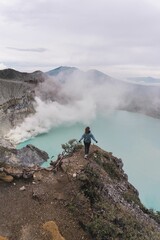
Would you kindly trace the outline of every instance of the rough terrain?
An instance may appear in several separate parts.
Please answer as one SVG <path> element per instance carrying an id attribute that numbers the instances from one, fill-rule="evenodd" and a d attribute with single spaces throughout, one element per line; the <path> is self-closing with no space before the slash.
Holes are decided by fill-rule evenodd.
<path id="1" fill-rule="evenodd" d="M 84 159 L 84 150 L 79 148 L 72 152 L 67 152 L 68 156 L 61 158 L 48 169 L 42 169 L 36 164 L 40 164 L 47 159 L 47 154 L 31 146 L 21 150 L 17 150 L 3 137 L 8 131 L 19 123 L 23 122 L 24 118 L 35 112 L 34 101 L 36 93 L 35 88 L 46 79 L 46 75 L 39 71 L 30 74 L 26 73 L 21 73 L 12 69 L 7 69 L 0 72 L 0 184 L 0 240 L 82 240 L 160 240 L 160 213 L 146 209 L 140 201 L 138 192 L 128 181 L 128 176 L 124 173 L 122 160 L 113 156 L 112 153 L 106 152 L 94 145 L 92 145 L 90 154 L 88 160 Z M 90 78 L 94 80 L 95 76 L 97 85 L 106 81 L 114 86 L 121 84 L 126 86 L 127 90 L 125 97 L 124 105 L 120 105 L 119 109 L 143 113 L 160 119 L 159 111 L 160 93 L 160 88 L 122 83 L 109 77 L 99 72 L 92 71 L 85 76 L 83 72 L 82 77 Z M 69 68 L 65 68 L 67 75 L 62 74 L 64 69 L 53 70 L 51 75 L 55 76 L 62 72 L 60 76 L 64 76 L 66 80 L 71 77 Z M 51 102 L 60 100 L 56 95 L 58 93 L 56 88 L 56 93 L 51 92 L 50 95 L 46 91 L 47 100 L 51 98 Z M 78 70 L 72 69 L 71 73 Z"/>
<path id="2" fill-rule="evenodd" d="M 35 171 L 32 178 L 28 179 L 21 178 L 15 179 L 9 183 L 2 181 L 0 183 L 0 211 L 1 215 L 0 222 L 0 236 L 5 237 L 4 239 L 15 240 L 44 240 L 57 239 L 73 240 L 82 239 L 89 240 L 93 239 L 101 240 L 105 239 L 112 240 L 126 240 L 130 239 L 141 240 L 160 240 L 160 226 L 153 215 L 142 204 L 139 199 L 137 190 L 128 182 L 127 177 L 123 170 L 123 165 L 121 159 L 118 159 L 110 153 L 106 152 L 94 145 L 92 145 L 90 154 L 88 160 L 84 159 L 83 149 L 79 149 L 72 155 L 59 160 L 55 169 L 55 164 L 48 170 L 44 169 Z"/>

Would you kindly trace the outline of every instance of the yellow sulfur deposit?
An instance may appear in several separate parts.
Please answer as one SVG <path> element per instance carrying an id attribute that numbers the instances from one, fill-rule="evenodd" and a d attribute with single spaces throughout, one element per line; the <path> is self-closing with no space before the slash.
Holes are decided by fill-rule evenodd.
<path id="1" fill-rule="evenodd" d="M 0 236 L 0 240 L 8 240 L 8 238 Z"/>
<path id="2" fill-rule="evenodd" d="M 65 240 L 60 233 L 57 225 L 54 221 L 50 221 L 46 222 L 44 225 L 43 223 L 43 228 L 49 232 L 51 233 L 52 237 L 53 240 Z"/>

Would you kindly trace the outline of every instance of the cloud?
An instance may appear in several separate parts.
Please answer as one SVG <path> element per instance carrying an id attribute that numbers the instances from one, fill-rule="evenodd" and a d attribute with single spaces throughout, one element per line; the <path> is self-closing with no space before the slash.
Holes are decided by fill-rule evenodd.
<path id="1" fill-rule="evenodd" d="M 6 0 L 1 0 L 0 17 L 0 49 L 2 62 L 12 62 L 10 51 L 6 51 L 6 46 L 15 46 L 11 49 L 18 51 L 14 61 L 22 64 L 27 62 L 38 64 L 39 66 L 54 65 L 52 66 L 67 65 L 81 67 L 86 69 L 93 67 L 110 74 L 109 70 L 112 66 L 112 71 L 116 77 L 119 73 L 120 77 L 127 74 L 116 67 L 120 65 L 132 68 L 132 73 L 137 70 L 137 66 L 144 66 L 148 69 L 155 66 L 159 67 L 159 58 L 158 54 L 160 47 L 160 34 L 159 30 L 160 14 L 160 4 L 158 0 L 112 0 L 97 0 L 93 1 L 89 0 L 83 0 L 79 1 L 71 0 L 66 1 L 64 0 L 39 0 L 29 1 L 16 0 L 12 1 Z M 31 55 L 27 55 L 27 52 L 41 52 L 42 57 Z M 150 75 L 155 73 L 152 70 Z"/>
<path id="2" fill-rule="evenodd" d="M 7 47 L 9 49 L 17 51 L 28 52 L 44 52 L 48 50 L 44 48 L 21 48 Z"/>

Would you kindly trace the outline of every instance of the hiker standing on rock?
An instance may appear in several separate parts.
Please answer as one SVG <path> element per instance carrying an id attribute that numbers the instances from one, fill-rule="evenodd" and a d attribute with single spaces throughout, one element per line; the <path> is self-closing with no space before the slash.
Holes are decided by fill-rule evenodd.
<path id="1" fill-rule="evenodd" d="M 84 159 L 85 158 L 87 158 L 89 153 L 90 143 L 91 145 L 91 139 L 93 139 L 97 144 L 98 142 L 95 138 L 91 132 L 89 127 L 86 127 L 85 130 L 85 132 L 80 139 L 79 141 L 80 143 L 82 139 L 84 139 L 85 153 Z"/>

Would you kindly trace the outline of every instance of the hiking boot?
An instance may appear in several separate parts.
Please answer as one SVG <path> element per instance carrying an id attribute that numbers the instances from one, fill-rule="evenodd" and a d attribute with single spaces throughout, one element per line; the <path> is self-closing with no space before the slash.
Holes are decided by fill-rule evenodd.
<path id="1" fill-rule="evenodd" d="M 86 160 L 88 156 L 86 153 L 84 157 Z"/>

